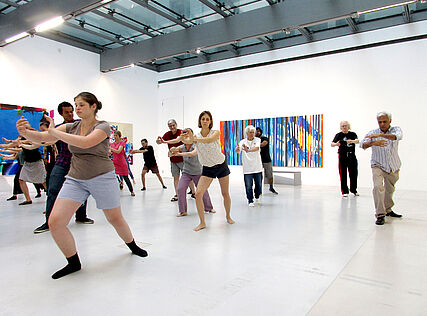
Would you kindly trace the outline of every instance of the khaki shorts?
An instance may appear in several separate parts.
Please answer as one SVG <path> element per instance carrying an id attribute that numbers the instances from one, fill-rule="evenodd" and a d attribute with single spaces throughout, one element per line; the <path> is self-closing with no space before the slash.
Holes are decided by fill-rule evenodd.
<path id="1" fill-rule="evenodd" d="M 269 163 L 262 163 L 264 170 L 264 174 L 266 179 L 271 179 L 273 177 L 273 173 L 272 162 L 267 162 Z"/>
<path id="2" fill-rule="evenodd" d="M 171 161 L 171 173 L 173 177 L 179 177 L 180 175 L 180 173 L 183 169 L 184 163 L 182 162 L 176 163 L 172 163 Z"/>
<path id="3" fill-rule="evenodd" d="M 155 174 L 159 174 L 159 170 L 157 165 L 148 167 L 149 166 L 144 165 L 143 170 L 144 172 L 144 170 L 148 172 L 150 171 Z"/>

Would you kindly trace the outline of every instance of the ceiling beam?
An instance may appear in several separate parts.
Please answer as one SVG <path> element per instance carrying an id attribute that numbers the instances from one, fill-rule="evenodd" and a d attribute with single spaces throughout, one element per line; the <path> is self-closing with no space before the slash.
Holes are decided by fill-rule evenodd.
<path id="1" fill-rule="evenodd" d="M 135 26 L 134 25 L 114 17 L 112 13 L 108 14 L 104 13 L 99 10 L 94 10 L 90 12 L 93 13 L 97 15 L 112 21 L 116 23 L 126 27 L 134 30 L 143 34 L 147 35 L 151 37 L 155 37 L 156 35 L 142 28 Z"/>
<path id="2" fill-rule="evenodd" d="M 260 37 L 256 39 L 259 40 L 261 42 L 270 49 L 274 48 L 274 46 L 273 42 L 266 39 L 262 37 Z"/>
<path id="3" fill-rule="evenodd" d="M 309 41 L 312 41 L 313 38 L 312 35 L 308 29 L 304 27 L 300 27 L 299 29 L 298 27 L 298 31 Z"/>
<path id="4" fill-rule="evenodd" d="M 230 15 L 225 12 L 218 6 L 214 4 L 213 4 L 208 0 L 198 0 L 202 3 L 207 6 L 214 11 L 219 14 L 223 16 L 224 18 L 229 16 Z"/>
<path id="5" fill-rule="evenodd" d="M 288 0 L 277 3 L 273 6 L 268 6 L 239 14 L 233 15 L 226 18 L 191 27 L 191 28 L 166 34 L 122 47 L 108 50 L 101 54 L 100 66 L 102 71 L 139 62 L 145 62 L 155 59 L 165 59 L 184 54 L 197 48 L 204 49 L 229 45 L 237 41 L 271 35 L 281 32 L 285 29 L 294 29 L 354 15 L 358 12 L 370 10 L 401 3 L 402 0 L 360 0 L 356 1 L 306 0 Z M 263 23 L 254 23 L 254 21 L 263 21 Z"/>
<path id="6" fill-rule="evenodd" d="M 358 32 L 358 30 L 359 30 L 357 25 L 356 24 L 356 23 L 352 17 L 347 17 L 346 20 L 347 23 L 351 28 L 354 33 Z"/>
<path id="7" fill-rule="evenodd" d="M 20 33 L 29 31 L 39 24 L 57 16 L 66 16 L 92 5 L 101 2 L 100 0 L 69 0 L 65 1 L 51 0 L 34 0 L 24 5 L 20 5 L 19 8 L 3 16 L 0 20 L 0 42 L 4 41 L 5 39 Z"/>
<path id="8" fill-rule="evenodd" d="M 16 3 L 12 1 L 6 0 L 0 0 L 0 2 L 16 8 L 20 7 L 21 6 Z"/>
<path id="9" fill-rule="evenodd" d="M 146 8 L 151 11 L 175 23 L 185 28 L 187 28 L 190 26 L 180 20 L 164 12 L 154 7 L 148 3 L 148 0 L 130 0 L 133 2 L 141 6 Z"/>
<path id="10" fill-rule="evenodd" d="M 404 11 L 403 16 L 404 14 L 404 19 L 406 23 L 410 23 L 411 21 L 411 15 L 408 4 L 403 6 Z"/>
<path id="11" fill-rule="evenodd" d="M 88 51 L 94 52 L 99 54 L 105 50 L 106 48 L 91 42 L 63 33 L 59 31 L 54 30 L 50 30 L 45 32 L 37 33 L 37 37 L 38 36 L 59 42 Z"/>
<path id="12" fill-rule="evenodd" d="M 64 24 L 68 26 L 96 36 L 118 44 L 125 45 L 127 45 L 128 44 L 124 42 L 115 37 L 107 35 L 88 29 L 83 26 L 74 24 L 69 22 L 64 22 Z"/>

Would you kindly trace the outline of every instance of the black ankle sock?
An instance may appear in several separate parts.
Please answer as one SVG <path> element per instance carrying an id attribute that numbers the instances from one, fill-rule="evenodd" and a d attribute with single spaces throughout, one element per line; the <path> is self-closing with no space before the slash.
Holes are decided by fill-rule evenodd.
<path id="1" fill-rule="evenodd" d="M 126 243 L 126 244 L 132 252 L 132 253 L 141 257 L 145 257 L 149 255 L 148 254 L 147 251 L 143 250 L 142 248 L 138 247 L 134 240 L 133 239 L 130 243 Z"/>
<path id="2" fill-rule="evenodd" d="M 68 264 L 63 268 L 54 273 L 52 276 L 53 279 L 57 279 L 72 273 L 80 270 L 81 268 L 81 264 L 77 252 L 76 254 L 68 258 L 66 258 L 68 262 Z"/>

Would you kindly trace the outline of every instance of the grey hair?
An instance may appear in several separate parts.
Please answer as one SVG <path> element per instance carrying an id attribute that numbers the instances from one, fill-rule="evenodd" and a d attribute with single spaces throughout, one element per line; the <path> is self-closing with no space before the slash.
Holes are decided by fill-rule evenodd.
<path id="1" fill-rule="evenodd" d="M 382 112 L 377 113 L 377 119 L 382 116 L 387 116 L 391 122 L 392 118 L 392 114 L 388 112 L 384 111 L 380 111 Z"/>
<path id="2" fill-rule="evenodd" d="M 245 134 L 246 134 L 250 131 L 254 131 L 257 129 L 252 125 L 248 125 L 245 129 Z"/>
<path id="3" fill-rule="evenodd" d="M 178 124 L 177 123 L 175 119 L 170 119 L 170 121 L 169 119 L 167 123 L 168 125 L 172 123 Z"/>
<path id="4" fill-rule="evenodd" d="M 351 129 L 351 126 L 349 122 L 350 121 L 344 120 L 340 122 L 340 126 L 341 128 L 341 124 L 345 122 L 345 124 L 346 122 L 349 130 Z"/>

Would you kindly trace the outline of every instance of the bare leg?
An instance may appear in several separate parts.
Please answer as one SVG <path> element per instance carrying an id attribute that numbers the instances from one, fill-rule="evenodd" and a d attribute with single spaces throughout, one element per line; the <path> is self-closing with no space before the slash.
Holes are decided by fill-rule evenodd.
<path id="1" fill-rule="evenodd" d="M 198 184 L 196 192 L 196 205 L 200 221 L 200 223 L 195 229 L 194 227 L 194 231 L 198 231 L 207 227 L 206 226 L 204 215 L 204 207 L 203 198 L 204 194 L 212 182 L 213 178 L 202 176 L 199 181 Z"/>
<path id="2" fill-rule="evenodd" d="M 103 210 L 106 217 L 109 223 L 113 226 L 120 237 L 125 243 L 130 243 L 133 239 L 133 237 L 129 227 L 127 223 L 123 217 L 121 212 L 121 208 L 119 205 L 119 207 L 112 209 L 107 209 Z"/>
<path id="3" fill-rule="evenodd" d="M 165 187 L 163 180 L 160 174 L 161 173 L 157 173 L 156 175 L 158 178 L 163 187 Z"/>
<path id="4" fill-rule="evenodd" d="M 270 178 L 269 179 L 269 185 L 273 185 L 273 177 L 272 177 Z"/>
<path id="5" fill-rule="evenodd" d="M 76 249 L 75 242 L 73 236 L 67 227 L 70 220 L 73 216 L 76 210 L 80 207 L 81 203 L 75 201 L 64 199 L 58 198 L 56 200 L 51 213 L 48 221 L 49 229 L 56 243 L 66 258 L 68 258 L 76 254 L 77 250 Z"/>
<path id="6" fill-rule="evenodd" d="M 26 199 L 26 201 L 30 202 L 31 200 L 29 193 L 28 187 L 25 181 L 21 180 L 19 180 L 20 187 Z"/>
<path id="7" fill-rule="evenodd" d="M 222 196 L 223 196 L 225 210 L 226 212 L 226 219 L 229 224 L 233 224 L 236 223 L 232 220 L 230 215 L 231 211 L 231 198 L 229 192 L 229 174 L 228 176 L 218 179 L 220 184 Z"/>
<path id="8" fill-rule="evenodd" d="M 143 170 L 141 174 L 141 181 L 142 179 L 143 188 L 147 187 L 146 186 L 145 181 L 145 176 L 147 172 L 146 170 Z"/>

